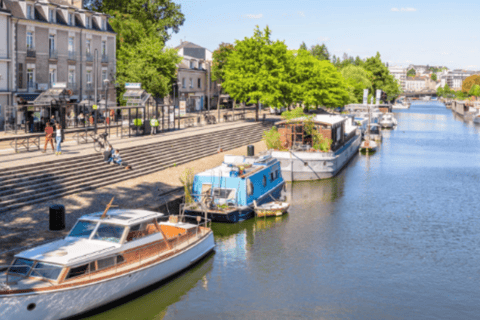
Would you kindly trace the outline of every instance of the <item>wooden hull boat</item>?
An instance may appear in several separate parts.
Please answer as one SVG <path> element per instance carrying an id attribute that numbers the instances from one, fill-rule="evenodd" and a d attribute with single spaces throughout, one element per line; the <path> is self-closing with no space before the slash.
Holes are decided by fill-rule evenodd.
<path id="1" fill-rule="evenodd" d="M 285 202 L 273 201 L 275 202 L 270 202 L 257 207 L 255 204 L 255 213 L 257 217 L 270 217 L 281 216 L 286 213 L 290 206 L 290 204 Z"/>
<path id="2" fill-rule="evenodd" d="M 363 140 L 360 146 L 360 151 L 365 152 L 369 152 L 371 153 L 376 152 L 377 148 L 377 145 L 375 141 L 367 140 L 364 141 Z"/>
<path id="3" fill-rule="evenodd" d="M 18 254 L 0 286 L 0 319 L 49 319 L 60 319 L 80 314 L 116 300 L 163 280 L 190 266 L 205 256 L 214 249 L 214 238 L 210 228 L 185 223 L 159 222 L 158 232 L 150 230 L 141 238 L 136 238 L 139 231 L 126 230 L 122 239 L 125 243 L 75 257 L 75 250 L 69 250 L 69 247 L 78 249 L 75 242 L 80 241 L 82 246 L 89 247 L 89 241 L 99 240 L 75 240 L 70 237 Z M 48 279 L 51 272 L 43 272 L 44 278 L 35 277 L 34 272 L 40 264 L 46 270 L 45 266 L 55 266 L 61 270 L 54 280 Z M 20 259 L 24 265 L 26 261 L 31 270 L 22 277 L 16 275 L 27 266 L 15 267 Z M 58 258 L 59 262 L 47 263 L 41 260 L 50 258 L 63 251 L 65 252 L 66 260 L 62 253 Z M 113 257 L 115 263 L 103 269 L 105 261 Z M 88 266 L 84 271 L 83 265 Z"/>

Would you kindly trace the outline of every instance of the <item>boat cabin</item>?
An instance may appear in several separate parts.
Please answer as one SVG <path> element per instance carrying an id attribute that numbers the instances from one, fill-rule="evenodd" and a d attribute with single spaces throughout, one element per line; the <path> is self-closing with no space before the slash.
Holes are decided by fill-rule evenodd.
<path id="1" fill-rule="evenodd" d="M 80 218 L 70 232 L 64 239 L 52 242 L 17 254 L 13 262 L 8 269 L 6 275 L 6 285 L 14 285 L 17 290 L 48 287 L 54 284 L 66 285 L 89 280 L 101 278 L 114 271 L 127 270 L 152 257 L 170 249 L 172 239 L 180 238 L 197 233 L 199 226 L 185 223 L 179 223 L 173 219 L 167 222 L 165 216 L 161 213 L 139 210 L 112 210 L 102 219 L 102 212 L 85 215 Z"/>
<path id="2" fill-rule="evenodd" d="M 313 119 L 314 129 L 322 134 L 324 138 L 330 139 L 332 142 L 330 147 L 331 151 L 336 151 L 355 135 L 355 128 L 353 128 L 352 120 L 353 119 L 337 115 L 316 115 Z M 305 129 L 305 123 L 306 119 L 302 118 L 297 119 L 280 121 L 277 125 L 280 136 L 282 147 L 295 150 L 307 151 L 312 148 L 312 136 L 307 133 Z"/>
<path id="3" fill-rule="evenodd" d="M 196 202 L 206 202 L 210 208 L 214 207 L 221 208 L 231 207 L 233 208 L 252 205 L 254 201 L 266 194 L 273 189 L 284 183 L 281 174 L 279 161 L 267 154 L 262 156 L 252 157 L 226 155 L 223 163 L 219 166 L 196 175 L 194 179 L 193 188 L 193 192 Z"/>

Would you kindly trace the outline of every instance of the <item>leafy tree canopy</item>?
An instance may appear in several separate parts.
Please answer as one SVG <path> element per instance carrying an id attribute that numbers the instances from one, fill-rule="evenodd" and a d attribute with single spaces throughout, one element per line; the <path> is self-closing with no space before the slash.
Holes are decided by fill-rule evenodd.
<path id="1" fill-rule="evenodd" d="M 271 32 L 268 26 L 262 32 L 257 25 L 254 31 L 254 36 L 235 41 L 235 50 L 230 54 L 224 69 L 224 82 L 222 86 L 225 91 L 230 94 L 233 98 L 242 102 L 261 103 L 274 107 L 289 106 L 293 101 L 293 86 L 290 79 L 293 72 L 293 65 L 294 55 L 287 47 L 284 42 L 270 40 Z"/>
<path id="2" fill-rule="evenodd" d="M 302 41 L 302 43 L 299 48 L 299 50 L 308 50 L 307 46 L 304 41 L 303 43 Z"/>
<path id="3" fill-rule="evenodd" d="M 310 48 L 311 55 L 320 60 L 330 60 L 330 54 L 325 44 L 320 45 L 318 44 L 315 45 Z"/>
<path id="4" fill-rule="evenodd" d="M 480 86 L 478 84 L 474 84 L 471 88 L 468 93 L 469 96 L 473 96 L 478 97 L 480 96 Z"/>
<path id="5" fill-rule="evenodd" d="M 416 72 L 415 69 L 411 68 L 413 69 L 408 70 L 407 72 L 407 76 L 410 77 L 414 77 L 416 76 Z"/>
<path id="6" fill-rule="evenodd" d="M 228 57 L 231 53 L 235 49 L 233 45 L 228 43 L 221 43 L 219 47 L 213 52 L 212 75 L 212 81 L 219 81 L 223 82 L 224 78 L 224 67 L 227 62 Z"/>
<path id="7" fill-rule="evenodd" d="M 436 73 L 432 73 L 431 75 L 431 79 L 434 81 L 437 81 L 437 74 Z"/>
<path id="8" fill-rule="evenodd" d="M 388 69 L 381 60 L 381 55 L 377 52 L 376 56 L 367 59 L 364 64 L 363 68 L 372 73 L 372 92 L 376 92 L 378 88 L 386 93 L 389 100 L 399 95 L 401 92 L 400 86 L 393 76 L 390 73 Z"/>
<path id="9" fill-rule="evenodd" d="M 372 73 L 359 66 L 349 65 L 341 69 L 341 75 L 345 78 L 350 99 L 350 103 L 361 103 L 363 100 L 363 90 L 368 88 L 371 92 L 372 83 L 371 81 L 372 77 Z"/>
<path id="10" fill-rule="evenodd" d="M 463 82 L 462 86 L 462 90 L 464 93 L 468 93 L 471 88 L 474 84 L 480 85 L 480 75 L 474 75 L 467 77 Z"/>

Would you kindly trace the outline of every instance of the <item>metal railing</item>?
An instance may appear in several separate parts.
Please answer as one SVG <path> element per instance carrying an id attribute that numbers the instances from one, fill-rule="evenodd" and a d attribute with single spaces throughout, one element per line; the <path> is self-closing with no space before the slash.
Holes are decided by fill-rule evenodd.
<path id="1" fill-rule="evenodd" d="M 58 59 L 58 54 L 57 50 L 50 50 L 49 53 L 49 59 Z"/>
<path id="2" fill-rule="evenodd" d="M 109 59 L 107 55 L 102 55 L 101 59 L 101 63 L 108 63 L 109 61 Z"/>
<path id="3" fill-rule="evenodd" d="M 93 62 L 94 57 L 93 56 L 91 53 L 87 53 L 85 56 L 86 58 L 86 62 Z"/>
<path id="4" fill-rule="evenodd" d="M 27 57 L 32 58 L 36 58 L 36 51 L 34 47 L 29 47 L 31 48 L 27 48 Z"/>
<path id="5" fill-rule="evenodd" d="M 77 57 L 77 53 L 74 51 L 68 51 L 68 60 L 70 60 L 75 61 Z"/>

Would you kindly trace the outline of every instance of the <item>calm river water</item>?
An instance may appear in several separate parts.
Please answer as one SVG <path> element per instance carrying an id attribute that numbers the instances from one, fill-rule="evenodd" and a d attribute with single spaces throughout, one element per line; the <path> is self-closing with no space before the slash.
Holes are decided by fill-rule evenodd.
<path id="1" fill-rule="evenodd" d="M 372 156 L 357 156 L 338 177 L 326 181 L 291 184 L 287 192 L 292 205 L 289 215 L 281 218 L 250 220 L 233 225 L 215 224 L 216 252 L 188 271 L 152 291 L 95 316 L 90 319 L 357 319 L 480 319 L 480 204 L 478 187 L 480 183 L 480 127 L 455 116 L 442 104 L 413 104 L 410 109 L 397 112 L 398 128 L 385 132 L 381 150 Z"/>

